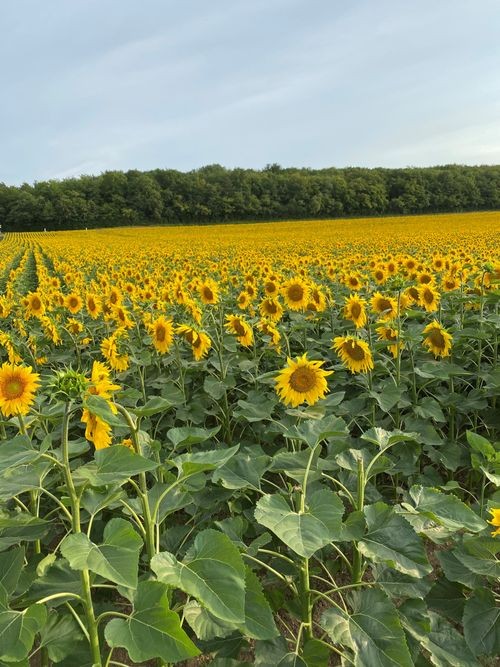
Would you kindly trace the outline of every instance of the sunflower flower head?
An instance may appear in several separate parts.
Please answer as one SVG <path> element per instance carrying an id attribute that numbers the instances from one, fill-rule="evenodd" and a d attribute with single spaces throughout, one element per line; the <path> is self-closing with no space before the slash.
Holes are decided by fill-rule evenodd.
<path id="1" fill-rule="evenodd" d="M 374 367 L 372 355 L 368 344 L 364 341 L 353 336 L 335 337 L 332 342 L 332 346 L 339 356 L 342 362 L 352 373 L 367 372 L 371 371 Z"/>
<path id="2" fill-rule="evenodd" d="M 33 373 L 31 367 L 8 363 L 4 363 L 0 368 L 0 409 L 4 416 L 9 417 L 15 415 L 27 415 L 34 400 L 34 396 L 35 392 L 39 386 L 39 374 Z"/>
<path id="3" fill-rule="evenodd" d="M 287 359 L 287 366 L 279 372 L 275 380 L 275 389 L 281 401 L 286 405 L 290 405 L 296 407 L 305 402 L 309 405 L 313 405 L 325 397 L 328 387 L 326 379 L 334 371 L 326 371 L 321 368 L 324 362 L 308 360 L 307 353 L 300 357 L 296 357 L 295 361 L 290 358 Z"/>
<path id="4" fill-rule="evenodd" d="M 500 508 L 493 508 L 489 510 L 489 511 L 492 516 L 492 519 L 487 521 L 496 529 L 490 534 L 494 537 L 500 535 Z"/>

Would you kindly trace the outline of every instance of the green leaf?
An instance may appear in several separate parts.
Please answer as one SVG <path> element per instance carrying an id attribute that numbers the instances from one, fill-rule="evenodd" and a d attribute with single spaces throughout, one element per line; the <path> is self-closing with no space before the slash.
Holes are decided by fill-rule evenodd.
<path id="1" fill-rule="evenodd" d="M 200 654 L 199 650 L 181 627 L 178 615 L 169 609 L 167 587 L 162 583 L 155 581 L 144 581 L 139 584 L 134 599 L 134 608 L 128 619 L 114 619 L 108 623 L 104 632 L 106 641 L 111 648 L 121 647 L 126 649 L 132 661 L 139 662 L 159 658 L 168 663 L 173 663 L 191 658 Z"/>
<path id="2" fill-rule="evenodd" d="M 82 480 L 88 481 L 92 486 L 104 486 L 108 484 L 121 485 L 130 478 L 142 472 L 151 471 L 158 467 L 157 463 L 141 456 L 125 446 L 115 445 L 95 452 L 95 463 L 90 463 L 77 469 L 74 473 L 75 481 Z"/>
<path id="3" fill-rule="evenodd" d="M 55 662 L 59 662 L 72 653 L 76 644 L 84 639 L 82 632 L 72 615 L 68 614 L 60 615 L 54 611 L 49 613 L 46 623 L 40 633 L 40 646 L 47 648 L 49 659 Z"/>
<path id="4" fill-rule="evenodd" d="M 112 410 L 107 400 L 100 396 L 96 395 L 88 394 L 83 402 L 83 408 L 88 410 L 93 414 L 100 418 L 110 425 L 116 427 L 122 427 L 125 425 L 123 420 L 116 414 Z"/>
<path id="5" fill-rule="evenodd" d="M 310 639 L 305 642 L 302 655 L 307 667 L 327 667 L 330 663 L 330 649 L 322 642 L 316 639 Z"/>
<path id="6" fill-rule="evenodd" d="M 475 590 L 472 596 L 466 601 L 463 617 L 464 634 L 468 645 L 472 651 L 476 656 L 484 655 L 497 657 L 500 653 L 500 609 L 491 591 L 485 588 L 480 588 Z"/>
<path id="7" fill-rule="evenodd" d="M 430 418 L 437 422 L 442 423 L 446 422 L 446 418 L 437 400 L 431 397 L 427 396 L 422 399 L 416 407 L 414 411 L 416 415 L 425 419 Z"/>
<path id="8" fill-rule="evenodd" d="M 364 507 L 364 511 L 368 529 L 367 533 L 359 543 L 358 547 L 363 554 L 374 561 L 384 563 L 400 572 L 415 577 L 422 577 L 432 572 L 432 568 L 427 559 L 422 541 L 403 517 L 396 514 L 392 508 L 382 502 Z"/>
<path id="9" fill-rule="evenodd" d="M 425 516 L 442 525 L 453 530 L 458 530 L 465 529 L 475 533 L 483 530 L 488 526 L 476 513 L 458 499 L 455 495 L 442 493 L 438 489 L 416 485 L 410 488 L 410 495 L 414 502 L 417 511 Z"/>
<path id="10" fill-rule="evenodd" d="M 71 593 L 81 595 L 81 582 L 80 575 L 75 571 L 70 568 L 68 562 L 62 558 L 59 559 L 45 571 L 43 575 L 34 581 L 29 591 L 29 600 L 38 600 L 55 593 Z M 52 606 L 63 604 L 67 598 L 59 598 L 51 602 Z"/>
<path id="11" fill-rule="evenodd" d="M 260 448 L 255 448 L 249 447 L 239 452 L 225 464 L 216 470 L 212 478 L 213 483 L 220 482 L 225 488 L 234 489 L 238 489 L 251 488 L 255 490 L 260 490 L 260 480 L 265 471 L 270 467 L 270 457 L 262 454 Z"/>
<path id="12" fill-rule="evenodd" d="M 279 633 L 275 624 L 271 608 L 263 592 L 262 587 L 258 578 L 250 568 L 246 566 L 245 583 L 245 622 L 237 626 L 243 634 L 254 639 L 263 640 L 267 640 L 277 636 Z"/>
<path id="13" fill-rule="evenodd" d="M 12 594 L 15 590 L 23 567 L 25 550 L 22 546 L 16 548 L 0 554 L 0 599 L 2 599 L 2 594 L 6 596 Z"/>
<path id="14" fill-rule="evenodd" d="M 385 412 L 390 412 L 399 401 L 406 395 L 406 391 L 405 387 L 399 387 L 394 384 L 386 383 L 382 391 L 381 392 L 371 391 L 367 391 L 368 395 L 375 399 L 380 407 Z"/>
<path id="15" fill-rule="evenodd" d="M 473 573 L 494 578 L 500 578 L 500 561 L 497 556 L 500 550 L 500 541 L 492 537 L 482 537 L 465 535 L 462 540 L 462 543 L 452 552 L 455 557 Z"/>
<path id="16" fill-rule="evenodd" d="M 432 582 L 427 578 L 415 578 L 381 564 L 378 564 L 371 567 L 374 578 L 377 583 L 390 597 L 399 598 L 422 598 L 426 596 L 432 587 Z"/>
<path id="17" fill-rule="evenodd" d="M 480 467 L 486 463 L 497 461 L 497 453 L 493 445 L 484 437 L 471 431 L 466 432 L 467 441 L 471 448 L 471 461 L 474 469 L 480 469 Z"/>
<path id="18" fill-rule="evenodd" d="M 20 513 L 10 516 L 6 515 L 0 516 L 0 551 L 5 549 L 13 545 L 17 545 L 23 541 L 34 541 L 43 537 L 50 527 L 50 523 L 40 518 L 35 517 L 27 513 Z"/>
<path id="19" fill-rule="evenodd" d="M 20 435 L 10 440 L 2 441 L 0 445 L 0 473 L 10 468 L 15 468 L 22 465 L 30 464 L 40 457 L 40 452 L 34 449 L 29 438 L 23 435 Z"/>
<path id="20" fill-rule="evenodd" d="M 465 603 L 465 599 L 463 586 L 458 583 L 449 581 L 441 576 L 434 584 L 426 597 L 426 601 L 429 608 L 445 616 L 456 623 L 461 623 Z"/>
<path id="21" fill-rule="evenodd" d="M 467 645 L 463 637 L 453 626 L 440 616 L 426 609 L 425 603 L 421 600 L 407 600 L 399 609 L 401 620 L 403 625 L 410 635 L 414 637 L 421 646 L 431 654 L 433 664 L 439 667 L 448 667 L 452 665 L 459 667 L 480 667 Z"/>
<path id="22" fill-rule="evenodd" d="M 372 443 L 378 446 L 382 451 L 400 442 L 417 441 L 418 433 L 408 433 L 396 430 L 390 432 L 378 427 L 374 427 L 361 435 L 361 439 Z"/>
<path id="23" fill-rule="evenodd" d="M 239 444 L 229 448 L 225 447 L 220 449 L 183 454 L 172 459 L 173 464 L 175 465 L 183 476 L 189 476 L 200 472 L 213 470 L 222 466 L 238 451 Z"/>
<path id="24" fill-rule="evenodd" d="M 68 535 L 61 544 L 60 551 L 74 570 L 81 570 L 88 569 L 116 583 L 129 588 L 136 588 L 139 554 L 143 544 L 142 540 L 130 523 L 123 519 L 115 518 L 108 522 L 104 530 L 104 544 L 97 545 L 90 541 L 86 534 L 81 533 Z"/>
<path id="25" fill-rule="evenodd" d="M 221 621 L 212 614 L 195 600 L 191 599 L 185 604 L 183 612 L 186 621 L 195 633 L 198 639 L 205 640 L 210 640 L 217 637 L 222 638 L 226 637 L 234 632 L 235 625 Z"/>
<path id="26" fill-rule="evenodd" d="M 344 512 L 344 506 L 337 494 L 327 489 L 322 489 L 311 494 L 304 513 L 292 511 L 285 499 L 279 494 L 265 495 L 256 503 L 255 518 L 257 522 L 268 528 L 274 533 L 287 545 L 300 556 L 308 558 L 318 550 L 333 541 L 341 539 L 342 519 Z"/>
<path id="27" fill-rule="evenodd" d="M 155 396 L 148 400 L 144 406 L 140 406 L 130 409 L 132 413 L 139 417 L 150 416 L 158 413 L 167 411 L 169 409 L 175 404 L 166 398 L 159 396 Z"/>
<path id="28" fill-rule="evenodd" d="M 237 624 L 245 622 L 245 568 L 240 553 L 227 536 L 215 530 L 207 529 L 198 534 L 182 562 L 178 561 L 173 554 L 165 552 L 155 555 L 151 562 L 151 567 L 160 581 L 180 589 L 194 597 L 219 619 Z"/>
<path id="29" fill-rule="evenodd" d="M 46 608 L 42 605 L 33 605 L 21 611 L 10 610 L 0 602 L 0 659 L 8 661 L 16 661 L 23 660 L 28 654 L 32 647 L 36 635 L 44 625 L 46 617 Z"/>
<path id="30" fill-rule="evenodd" d="M 321 625 L 335 642 L 341 642 L 354 650 L 354 664 L 359 667 L 412 667 L 413 663 L 406 643 L 405 636 L 395 606 L 382 591 L 375 589 L 369 589 L 353 594 L 353 610 L 351 615 L 337 609 L 327 609 L 322 616 Z"/>
<path id="31" fill-rule="evenodd" d="M 52 465 L 45 461 L 38 461 L 27 465 L 23 464 L 17 468 L 9 468 L 0 475 L 0 500 L 9 500 L 13 497 L 30 490 L 40 488 L 43 479 Z"/>
<path id="32" fill-rule="evenodd" d="M 347 426 L 342 418 L 333 416 L 329 416 L 321 419 L 308 419 L 284 433 L 289 437 L 300 440 L 306 443 L 309 447 L 313 448 L 322 441 L 335 437 L 345 437 L 348 433 Z"/>
<path id="33" fill-rule="evenodd" d="M 451 581 L 460 583 L 472 589 L 479 586 L 483 583 L 482 577 L 474 573 L 460 561 L 452 551 L 445 552 L 438 552 L 437 557 L 443 571 L 447 579 Z"/>
<path id="34" fill-rule="evenodd" d="M 207 429 L 194 427 L 180 427 L 172 428 L 167 431 L 167 437 L 173 444 L 175 448 L 189 446 L 207 441 L 214 437 L 220 431 L 220 425 L 211 429 Z"/>

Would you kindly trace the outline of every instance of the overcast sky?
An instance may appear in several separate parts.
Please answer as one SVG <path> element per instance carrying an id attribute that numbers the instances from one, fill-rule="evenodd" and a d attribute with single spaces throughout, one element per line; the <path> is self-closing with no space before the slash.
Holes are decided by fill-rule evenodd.
<path id="1" fill-rule="evenodd" d="M 150 169 L 160 167 L 188 170 L 207 164 L 261 168 L 274 161 L 284 166 L 418 166 L 449 163 L 500 164 L 500 0 L 149 0 L 0 0 L 0 181 L 11 184 L 101 172 L 110 169 Z"/>

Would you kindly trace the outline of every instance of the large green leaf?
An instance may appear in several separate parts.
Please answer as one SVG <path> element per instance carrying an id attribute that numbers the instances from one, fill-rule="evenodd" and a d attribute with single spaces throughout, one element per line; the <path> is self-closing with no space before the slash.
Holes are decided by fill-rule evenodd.
<path id="1" fill-rule="evenodd" d="M 46 648 L 50 659 L 55 662 L 60 662 L 74 651 L 75 645 L 85 639 L 81 629 L 74 618 L 71 614 L 66 614 L 60 615 L 53 610 L 49 615 L 45 624 L 40 633 L 40 647 Z"/>
<path id="2" fill-rule="evenodd" d="M 464 535 L 461 544 L 452 551 L 453 555 L 466 567 L 475 574 L 486 576 L 496 579 L 500 577 L 500 561 L 497 555 L 500 551 L 500 540 L 493 537 Z"/>
<path id="3" fill-rule="evenodd" d="M 321 624 L 335 643 L 341 643 L 354 650 L 354 664 L 359 667 L 412 667 L 413 663 L 406 643 L 403 629 L 400 622 L 396 608 L 389 598 L 382 591 L 375 589 L 367 589 L 353 595 L 352 607 L 353 611 L 349 614 L 337 608 L 331 608 L 325 611 L 321 620 Z"/>
<path id="4" fill-rule="evenodd" d="M 142 540 L 130 523 L 123 519 L 116 518 L 108 522 L 104 530 L 104 543 L 96 546 L 84 533 L 72 534 L 66 537 L 61 544 L 60 549 L 62 554 L 68 561 L 71 567 L 76 570 L 88 569 L 116 583 L 129 588 L 137 588 L 137 583 L 139 554 L 143 544 Z"/>
<path id="5" fill-rule="evenodd" d="M 399 609 L 402 624 L 412 637 L 427 651 L 431 654 L 432 663 L 438 667 L 448 667 L 452 665 L 459 667 L 480 667 L 467 645 L 462 635 L 449 623 L 439 615 L 427 610 L 425 604 L 422 600 L 407 600 Z"/>
<path id="6" fill-rule="evenodd" d="M 4 441 L 0 443 L 0 472 L 26 464 L 33 463 L 36 459 L 40 457 L 40 452 L 34 449 L 29 438 L 23 435 L 19 435 L 11 440 Z"/>
<path id="7" fill-rule="evenodd" d="M 33 645 L 35 636 L 44 625 L 46 617 L 46 608 L 42 605 L 33 605 L 21 611 L 15 611 L 10 609 L 0 601 L 0 659 L 8 661 L 16 661 L 23 660 L 28 654 Z"/>
<path id="8" fill-rule="evenodd" d="M 436 581 L 425 598 L 428 608 L 445 616 L 455 623 L 461 623 L 466 599 L 464 595 L 464 589 L 462 585 L 456 582 L 452 582 L 443 577 L 439 577 Z"/>
<path id="9" fill-rule="evenodd" d="M 177 427 L 169 429 L 167 433 L 167 437 L 173 444 L 175 448 L 180 447 L 189 446 L 207 441 L 214 437 L 220 429 L 220 425 L 211 429 L 207 429 L 195 427 L 189 427 Z"/>
<path id="10" fill-rule="evenodd" d="M 123 419 L 112 411 L 107 400 L 100 396 L 90 394 L 85 397 L 83 404 L 83 407 L 112 426 L 118 427 L 122 427 L 125 425 Z"/>
<path id="11" fill-rule="evenodd" d="M 25 550 L 24 547 L 20 546 L 0 554 L 0 599 L 7 598 L 6 597 L 14 592 L 16 588 L 23 566 Z"/>
<path id="12" fill-rule="evenodd" d="M 0 500 L 9 500 L 13 497 L 30 490 L 36 489 L 40 487 L 43 479 L 52 465 L 45 461 L 39 461 L 33 462 L 28 465 L 23 465 L 16 468 L 9 468 L 0 475 Z"/>
<path id="13" fill-rule="evenodd" d="M 260 481 L 263 474 L 269 467 L 271 459 L 262 453 L 260 448 L 246 448 L 240 451 L 221 467 L 216 470 L 212 479 L 214 483 L 220 482 L 225 488 L 234 489 L 252 488 L 256 490 L 260 490 Z"/>
<path id="14" fill-rule="evenodd" d="M 485 529 L 487 525 L 476 513 L 463 503 L 454 494 L 446 494 L 434 488 L 426 487 L 420 485 L 416 485 L 410 488 L 410 495 L 414 502 L 416 510 L 420 513 L 438 523 L 453 530 L 459 530 L 464 529 L 473 532 L 479 532 Z"/>
<path id="15" fill-rule="evenodd" d="M 115 619 L 109 622 L 105 629 L 105 635 L 106 641 L 110 647 L 121 647 L 126 649 L 132 661 L 139 662 L 159 658 L 168 663 L 174 663 L 191 658 L 199 654 L 199 650 L 181 627 L 178 615 L 169 609 L 167 587 L 159 581 L 146 581 L 140 583 L 137 589 L 134 601 L 134 608 L 128 619 Z"/>
<path id="16" fill-rule="evenodd" d="M 400 442 L 413 441 L 417 440 L 418 434 L 416 433 L 408 433 L 397 430 L 389 432 L 379 427 L 374 427 L 364 433 L 360 438 L 378 446 L 382 451 Z"/>
<path id="17" fill-rule="evenodd" d="M 239 624 L 238 627 L 243 634 L 254 639 L 263 640 L 267 640 L 277 636 L 279 633 L 275 624 L 272 612 L 268 602 L 263 592 L 262 587 L 258 578 L 250 568 L 246 567 L 245 585 L 246 589 L 245 594 L 245 620 L 243 624 Z"/>
<path id="18" fill-rule="evenodd" d="M 360 551 L 368 558 L 376 562 L 381 562 L 405 574 L 415 577 L 422 577 L 431 572 L 432 568 L 427 559 L 423 543 L 421 539 L 403 517 L 395 513 L 393 509 L 381 501 L 372 505 L 366 506 L 364 510 L 367 526 L 367 532 L 358 544 Z"/>
<path id="19" fill-rule="evenodd" d="M 240 553 L 227 536 L 215 530 L 207 529 L 198 534 L 182 562 L 178 561 L 172 553 L 163 552 L 153 557 L 150 565 L 160 581 L 180 589 L 194 597 L 219 619 L 238 624 L 245 623 L 245 568 Z"/>
<path id="20" fill-rule="evenodd" d="M 303 421 L 297 426 L 295 425 L 284 430 L 284 435 L 289 438 L 301 440 L 306 443 L 309 447 L 313 448 L 322 441 L 335 437 L 344 437 L 349 434 L 346 425 L 342 418 L 330 415 L 321 419 L 307 419 Z"/>
<path id="21" fill-rule="evenodd" d="M 344 506 L 337 494 L 327 489 L 322 489 L 311 494 L 307 504 L 305 512 L 296 512 L 291 509 L 285 499 L 280 494 L 266 495 L 259 499 L 256 506 L 255 515 L 256 521 L 269 529 L 274 533 L 287 545 L 300 556 L 308 558 L 318 550 L 333 541 L 341 539 L 342 529 L 342 517 L 344 513 Z"/>
<path id="22" fill-rule="evenodd" d="M 148 400 L 144 406 L 139 406 L 131 409 L 131 412 L 140 417 L 147 416 L 151 416 L 158 413 L 163 412 L 171 408 L 174 404 L 169 399 L 159 396 L 155 396 Z"/>
<path id="23" fill-rule="evenodd" d="M 234 446 L 227 448 L 183 454 L 172 459 L 172 462 L 179 471 L 182 476 L 189 476 L 200 472 L 214 470 L 222 466 L 226 463 L 235 455 L 239 448 L 239 444 Z"/>
<path id="24" fill-rule="evenodd" d="M 466 602 L 463 617 L 464 634 L 468 645 L 472 651 L 476 656 L 484 655 L 497 657 L 500 653 L 500 607 L 496 602 L 493 593 L 489 590 L 485 588 L 480 588 L 475 590 L 473 594 Z"/>
<path id="25" fill-rule="evenodd" d="M 154 470 L 158 465 L 157 463 L 145 458 L 134 452 L 125 446 L 116 445 L 111 447 L 99 450 L 95 452 L 95 463 L 90 463 L 77 469 L 74 473 L 75 481 L 85 480 L 94 486 L 104 486 L 108 484 L 121 485 L 130 478 L 142 472 Z"/>
<path id="26" fill-rule="evenodd" d="M 235 625 L 218 619 L 210 612 L 195 600 L 191 598 L 186 604 L 183 611 L 185 619 L 196 635 L 198 639 L 207 641 L 216 638 L 223 638 L 234 633 Z"/>
<path id="27" fill-rule="evenodd" d="M 13 545 L 16 545 L 23 541 L 34 541 L 43 537 L 50 527 L 50 523 L 43 519 L 35 517 L 27 513 L 21 513 L 12 515 L 0 515 L 0 550 L 3 550 Z"/>

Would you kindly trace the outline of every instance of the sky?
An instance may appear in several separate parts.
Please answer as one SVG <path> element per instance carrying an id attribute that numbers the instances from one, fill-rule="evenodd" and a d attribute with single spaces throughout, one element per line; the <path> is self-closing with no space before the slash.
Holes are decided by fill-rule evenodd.
<path id="1" fill-rule="evenodd" d="M 99 173 L 108 170 L 171 168 L 187 171 L 215 162 L 226 167 L 262 168 L 267 164 L 316 168 L 335 166 L 397 167 L 445 164 L 500 164 L 500 0 L 179 0 L 0 0 L 0 182 L 13 184 Z"/>

